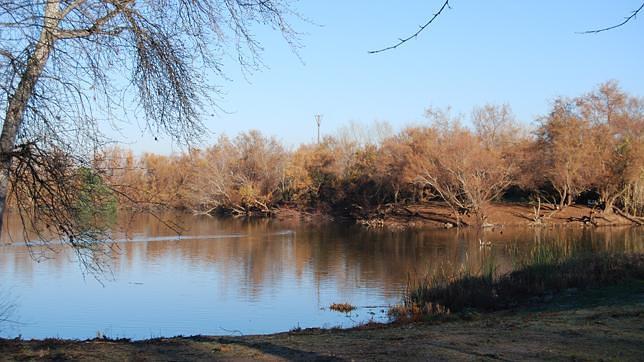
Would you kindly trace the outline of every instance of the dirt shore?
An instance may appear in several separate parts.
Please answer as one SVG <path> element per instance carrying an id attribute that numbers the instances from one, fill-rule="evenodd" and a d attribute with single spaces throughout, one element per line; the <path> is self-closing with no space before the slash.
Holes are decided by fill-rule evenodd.
<path id="1" fill-rule="evenodd" d="M 373 325 L 347 330 L 307 330 L 268 335 L 212 337 L 200 336 L 166 338 L 137 341 L 100 339 L 84 341 L 56 340 L 0 340 L 0 360 L 111 360 L 164 361 L 187 360 L 325 360 L 545 360 L 640 360 L 644 354 L 644 281 L 640 280 L 617 286 L 585 291 L 570 291 L 557 296 L 546 304 L 537 304 L 516 310 L 487 314 L 470 313 L 465 317 L 453 317 L 451 321 L 430 322 L 396 325 Z"/>
<path id="2" fill-rule="evenodd" d="M 543 205 L 539 211 L 539 224 L 535 223 L 535 210 L 532 205 L 523 203 L 493 203 L 486 209 L 487 219 L 485 223 L 489 226 L 533 226 L 537 225 L 544 226 L 562 225 L 575 226 L 612 226 L 635 225 L 634 221 L 615 213 L 606 214 L 595 208 L 583 205 L 573 205 L 560 210 L 556 209 L 553 205 Z M 425 227 L 452 227 L 456 225 L 456 215 L 451 209 L 442 203 L 433 202 L 431 203 L 389 207 L 373 211 L 358 219 L 357 222 L 368 227 L 404 228 Z M 461 215 L 460 220 L 466 225 L 475 225 L 477 221 L 474 215 Z"/>

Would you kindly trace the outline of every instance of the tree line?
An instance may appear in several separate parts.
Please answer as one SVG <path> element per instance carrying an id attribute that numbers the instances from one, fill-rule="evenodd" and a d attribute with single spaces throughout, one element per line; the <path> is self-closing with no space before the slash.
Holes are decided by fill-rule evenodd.
<path id="1" fill-rule="evenodd" d="M 465 126 L 463 115 L 452 115 L 449 109 L 427 109 L 427 125 L 410 126 L 394 134 L 386 124 L 377 124 L 370 128 L 346 127 L 336 135 L 324 137 L 319 144 L 303 144 L 291 150 L 276 139 L 252 130 L 231 138 L 221 135 L 212 146 L 169 156 L 147 153 L 136 158 L 131 151 L 116 147 L 104 151 L 94 162 L 106 181 L 117 191 L 122 205 L 164 206 L 207 213 L 225 213 L 237 215 L 269 215 L 282 206 L 357 216 L 396 205 L 439 201 L 451 208 L 458 224 L 462 215 L 471 214 L 480 224 L 485 222 L 490 204 L 495 201 L 517 199 L 550 202 L 562 209 L 581 199 L 590 201 L 605 213 L 619 212 L 638 218 L 644 217 L 644 152 L 642 137 L 644 125 L 644 99 L 626 94 L 615 81 L 610 81 L 583 95 L 572 98 L 560 97 L 554 100 L 547 114 L 539 118 L 531 131 L 518 122 L 509 105 L 487 105 L 475 109 L 470 116 L 470 126 Z"/>

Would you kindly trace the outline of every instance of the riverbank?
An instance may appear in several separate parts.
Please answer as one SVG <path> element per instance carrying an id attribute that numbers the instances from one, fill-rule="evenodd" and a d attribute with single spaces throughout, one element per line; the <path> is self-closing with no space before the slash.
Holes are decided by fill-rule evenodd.
<path id="1" fill-rule="evenodd" d="M 641 254 L 620 255 L 592 254 L 569 257 L 549 248 L 539 247 L 514 271 L 494 277 L 494 268 L 489 269 L 490 274 L 460 273 L 458 277 L 428 279 L 410 287 L 405 303 L 392 309 L 396 322 L 385 324 L 370 323 L 350 329 L 307 329 L 267 335 L 243 336 L 202 336 L 163 338 L 135 341 L 100 338 L 83 341 L 53 339 L 37 340 L 0 340 L 0 360 L 249 360 L 388 360 L 393 358 L 409 360 L 444 359 L 450 360 L 535 359 L 569 359 L 594 360 L 605 359 L 638 360 L 644 352 L 644 259 Z"/>
<path id="2" fill-rule="evenodd" d="M 0 360 L 128 360 L 157 361 L 182 360 L 417 360 L 437 359 L 458 360 L 498 360 L 555 359 L 598 360 L 602 359 L 639 360 L 644 352 L 644 281 L 640 280 L 602 288 L 560 294 L 545 304 L 533 305 L 510 311 L 469 315 L 467 320 L 460 318 L 441 322 L 381 325 L 371 325 L 345 330 L 325 330 L 315 329 L 257 336 L 213 337 L 200 336 L 164 338 L 139 341 L 98 339 L 85 341 L 76 341 L 52 339 L 31 341 L 15 340 L 0 340 Z"/>
<path id="3" fill-rule="evenodd" d="M 345 213 L 326 213 L 319 210 L 311 210 L 305 211 L 287 207 L 277 209 L 274 214 L 277 219 L 318 223 L 334 221 L 354 222 L 369 228 L 407 229 L 428 227 L 437 228 L 448 228 L 455 227 L 457 222 L 457 215 L 446 205 L 439 201 L 420 204 L 382 206 L 373 210 L 356 210 Z M 502 202 L 490 204 L 486 211 L 487 216 L 486 226 L 494 227 L 507 226 L 613 226 L 642 225 L 641 221 L 626 217 L 617 213 L 602 213 L 599 209 L 583 205 L 572 205 L 559 210 L 555 206 L 543 204 L 538 211 L 534 205 L 526 203 L 513 203 Z M 475 215 L 459 215 L 459 220 L 464 225 L 475 225 L 477 221 Z"/>

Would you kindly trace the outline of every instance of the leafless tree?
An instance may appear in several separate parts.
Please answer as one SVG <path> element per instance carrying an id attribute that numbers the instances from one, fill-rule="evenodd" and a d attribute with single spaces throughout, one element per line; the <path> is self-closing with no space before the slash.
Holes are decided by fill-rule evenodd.
<path id="1" fill-rule="evenodd" d="M 570 205 L 579 194 L 589 188 L 590 184 L 589 172 L 591 172 L 592 156 L 590 150 L 593 146 L 591 138 L 591 130 L 589 122 L 576 113 L 573 101 L 565 98 L 560 98 L 554 101 L 550 114 L 540 120 L 541 124 L 537 131 L 537 138 L 536 149 L 539 153 L 540 173 L 556 191 L 559 197 L 559 207 L 563 208 Z"/>
<path id="2" fill-rule="evenodd" d="M 155 135 L 164 133 L 181 143 L 189 143 L 203 134 L 202 115 L 212 107 L 213 79 L 223 75 L 221 58 L 231 52 L 244 67 L 258 67 L 261 48 L 252 31 L 254 24 L 263 24 L 278 30 L 293 47 L 298 38 L 285 19 L 292 13 L 287 0 L 83 0 L 12 1 L 0 0 L 0 110 L 3 116 L 3 127 L 0 136 L 0 223 L 10 190 L 25 222 L 44 232 L 48 228 L 57 236 L 65 238 L 79 251 L 91 243 L 73 221 L 74 188 L 78 186 L 78 170 L 91 166 L 92 155 L 108 140 L 103 136 L 104 127 L 129 119 L 142 120 L 143 128 Z"/>
<path id="3" fill-rule="evenodd" d="M 577 112 L 592 125 L 591 133 L 593 137 L 591 153 L 593 165 L 588 178 L 592 180 L 593 186 L 599 194 L 604 213 L 611 213 L 620 199 L 644 177 L 644 169 L 642 149 L 644 130 L 644 100 L 629 95 L 620 89 L 619 84 L 615 81 L 609 81 L 598 86 L 595 90 L 576 99 Z"/>
<path id="4" fill-rule="evenodd" d="M 427 115 L 433 123 L 433 127 L 425 138 L 427 143 L 422 153 L 423 157 L 416 162 L 417 174 L 417 181 L 431 188 L 453 211 L 457 219 L 457 224 L 461 224 L 460 216 L 464 213 L 472 213 L 476 218 L 476 224 L 481 225 L 486 224 L 488 206 L 493 200 L 498 199 L 511 183 L 515 166 L 513 160 L 505 155 L 502 148 L 491 145 L 478 135 L 459 125 L 458 121 L 452 120 L 447 112 L 429 108 Z M 492 123 L 500 124 L 501 120 L 491 119 L 487 121 L 481 121 L 480 126 Z"/>
<path id="5" fill-rule="evenodd" d="M 498 105 L 488 104 L 481 107 L 476 107 L 473 111 L 471 117 L 475 132 L 487 148 L 492 149 L 504 149 L 513 146 L 513 142 L 519 140 L 524 132 L 515 117 L 509 104 Z"/>

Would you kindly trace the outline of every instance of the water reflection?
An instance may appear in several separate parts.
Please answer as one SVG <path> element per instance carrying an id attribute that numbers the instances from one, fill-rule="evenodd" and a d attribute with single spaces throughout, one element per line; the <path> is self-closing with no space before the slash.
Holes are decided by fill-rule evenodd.
<path id="1" fill-rule="evenodd" d="M 83 278 L 72 254 L 55 245 L 55 257 L 36 263 L 22 243 L 0 246 L 0 282 L 18 296 L 18 314 L 24 322 L 19 331 L 25 338 L 55 336 L 79 338 L 93 337 L 97 331 L 114 337 L 123 336 L 138 338 L 184 334 L 228 334 L 230 330 L 238 330 L 245 334 L 281 331 L 296 327 L 349 325 L 375 317 L 361 308 L 351 318 L 323 309 L 334 302 L 349 302 L 361 306 L 380 306 L 398 302 L 409 275 L 430 273 L 445 263 L 462 264 L 473 270 L 479 269 L 485 256 L 493 255 L 501 270 L 509 270 L 513 264 L 513 255 L 527 253 L 538 243 L 556 243 L 570 252 L 603 250 L 641 252 L 644 248 L 642 228 L 564 228 L 542 229 L 500 228 L 479 233 L 469 230 L 422 230 L 402 232 L 374 231 L 351 226 L 333 225 L 313 226 L 267 220 L 216 219 L 205 216 L 167 215 L 184 227 L 181 237 L 151 216 L 140 215 L 128 220 L 127 232 L 115 230 L 114 239 L 123 239 L 112 252 L 111 274 L 103 277 L 104 286 L 92 278 Z M 491 246 L 482 246 L 480 240 L 490 241 Z M 374 318 L 384 318 L 381 312 Z"/>

